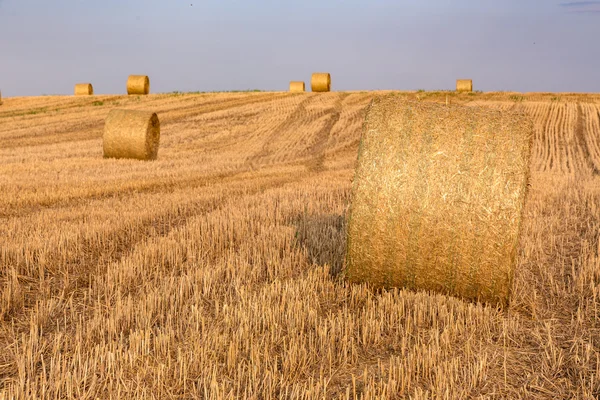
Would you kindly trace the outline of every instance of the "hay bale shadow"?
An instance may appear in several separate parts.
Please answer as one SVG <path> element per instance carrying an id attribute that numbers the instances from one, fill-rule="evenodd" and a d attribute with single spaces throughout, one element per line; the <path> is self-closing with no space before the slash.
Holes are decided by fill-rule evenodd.
<path id="1" fill-rule="evenodd" d="M 295 237 L 297 244 L 307 250 L 308 261 L 319 266 L 329 265 L 331 277 L 338 277 L 343 270 L 345 262 L 346 244 L 346 216 L 339 214 L 326 214 L 314 215 L 302 214 L 295 220 L 296 232 Z"/>

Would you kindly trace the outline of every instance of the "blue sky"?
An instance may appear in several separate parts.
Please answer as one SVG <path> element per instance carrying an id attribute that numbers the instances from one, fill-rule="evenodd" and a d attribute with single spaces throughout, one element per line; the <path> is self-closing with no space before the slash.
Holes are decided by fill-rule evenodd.
<path id="1" fill-rule="evenodd" d="M 561 2 L 537 0 L 254 0 L 0 0 L 0 88 L 3 96 L 54 94 L 71 94 L 76 82 L 92 82 L 96 93 L 124 93 L 128 74 L 145 74 L 150 76 L 152 92 L 262 89 L 267 90 L 286 90 L 289 80 L 303 80 L 308 83 L 312 72 L 325 71 L 332 73 L 332 90 L 419 89 L 453 89 L 456 78 L 473 78 L 475 90 L 600 92 L 600 1 Z"/>

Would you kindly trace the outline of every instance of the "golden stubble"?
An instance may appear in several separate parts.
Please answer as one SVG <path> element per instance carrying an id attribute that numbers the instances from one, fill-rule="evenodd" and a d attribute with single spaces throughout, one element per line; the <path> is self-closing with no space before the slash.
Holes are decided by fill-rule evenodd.
<path id="1" fill-rule="evenodd" d="M 377 92 L 310 94 L 252 93 L 125 96 L 5 98 L 0 114 L 0 369 L 0 399 L 103 398 L 315 398 L 572 398 L 591 399 L 599 395 L 600 360 L 598 314 L 600 307 L 599 243 L 600 193 L 595 165 L 600 161 L 597 95 L 547 94 L 455 94 L 451 103 L 524 110 L 534 121 L 530 193 L 525 205 L 510 308 L 503 310 L 438 294 L 406 290 L 372 290 L 364 285 L 348 284 L 343 276 L 348 206 L 365 109 Z M 156 110 L 161 122 L 161 156 L 153 162 L 102 159 L 102 121 L 113 107 Z M 409 92 L 396 95 L 426 102 L 445 102 L 446 93 Z"/>

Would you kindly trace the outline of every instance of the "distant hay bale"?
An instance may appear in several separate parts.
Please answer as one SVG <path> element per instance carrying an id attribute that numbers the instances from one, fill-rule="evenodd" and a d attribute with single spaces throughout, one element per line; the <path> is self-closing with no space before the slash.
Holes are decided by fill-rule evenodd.
<path id="1" fill-rule="evenodd" d="M 350 282 L 366 282 L 377 288 L 402 287 L 421 290 L 429 290 L 494 304 L 507 305 L 510 295 L 522 214 L 527 190 L 533 125 L 525 114 L 480 108 L 411 101 L 391 97 L 373 100 L 366 117 L 360 144 L 348 226 L 347 275 Z"/>
<path id="2" fill-rule="evenodd" d="M 74 94 L 75 95 L 93 95 L 93 88 L 92 84 L 88 83 L 80 83 L 75 85 Z"/>
<path id="3" fill-rule="evenodd" d="M 292 92 L 305 92 L 305 83 L 302 81 L 291 81 L 289 87 L 289 91 Z"/>
<path id="4" fill-rule="evenodd" d="M 4 104 L 3 103 L 2 101 L 1 90 L 0 92 L 0 105 Z"/>
<path id="5" fill-rule="evenodd" d="M 473 87 L 472 80 L 470 79 L 457 79 L 456 84 L 456 90 L 460 92 L 471 92 L 473 91 Z"/>
<path id="6" fill-rule="evenodd" d="M 127 91 L 128 95 L 145 95 L 149 94 L 150 86 L 149 77 L 145 75 L 129 75 L 127 82 Z"/>
<path id="7" fill-rule="evenodd" d="M 331 78 L 329 73 L 313 73 L 311 80 L 311 90 L 314 92 L 329 92 L 331 85 Z"/>
<path id="8" fill-rule="evenodd" d="M 103 152 L 105 158 L 130 158 L 142 160 L 152 160 L 156 159 L 159 145 L 160 133 L 160 124 L 156 113 L 149 111 L 114 109 L 109 112 L 105 120 L 103 139 Z"/>

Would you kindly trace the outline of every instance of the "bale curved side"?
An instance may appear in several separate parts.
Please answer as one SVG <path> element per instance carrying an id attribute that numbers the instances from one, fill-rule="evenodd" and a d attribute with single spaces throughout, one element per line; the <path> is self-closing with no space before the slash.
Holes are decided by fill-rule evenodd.
<path id="1" fill-rule="evenodd" d="M 291 81 L 289 87 L 289 91 L 292 92 L 305 92 L 305 83 L 302 81 Z"/>
<path id="2" fill-rule="evenodd" d="M 311 90 L 314 92 L 329 92 L 331 85 L 331 77 L 329 73 L 313 73 L 311 79 Z"/>
<path id="3" fill-rule="evenodd" d="M 145 75 L 129 75 L 127 82 L 127 91 L 128 95 L 145 95 L 149 94 L 150 86 L 149 77 Z"/>
<path id="4" fill-rule="evenodd" d="M 93 87 L 91 83 L 80 83 L 75 85 L 74 91 L 74 95 L 93 95 Z"/>
<path id="5" fill-rule="evenodd" d="M 471 79 L 457 79 L 456 84 L 456 90 L 460 92 L 472 92 L 473 90 L 473 84 Z"/>
<path id="6" fill-rule="evenodd" d="M 524 114 L 478 108 L 409 101 L 388 97 L 374 100 L 368 111 L 360 144 L 349 219 L 346 275 L 351 282 L 365 282 L 379 288 L 401 287 L 434 291 L 489 303 L 505 305 L 509 301 L 515 264 L 522 212 L 526 196 L 533 129 L 532 121 Z"/>
<path id="7" fill-rule="evenodd" d="M 105 120 L 103 139 L 103 153 L 105 158 L 130 158 L 142 160 L 153 160 L 157 158 L 160 136 L 160 124 L 156 113 L 149 111 L 114 109 L 109 112 Z"/>

